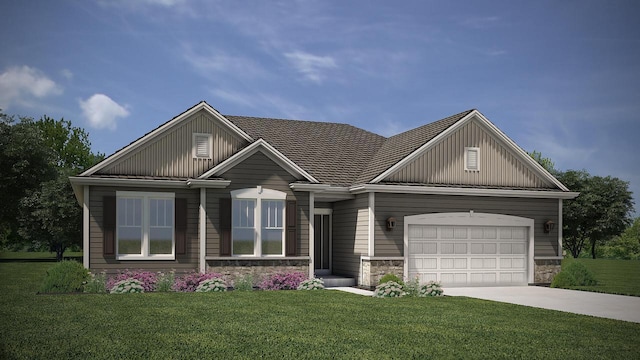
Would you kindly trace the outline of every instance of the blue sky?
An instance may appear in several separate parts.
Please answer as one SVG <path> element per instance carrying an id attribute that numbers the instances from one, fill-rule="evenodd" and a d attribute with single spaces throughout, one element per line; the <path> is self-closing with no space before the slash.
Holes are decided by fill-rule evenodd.
<path id="1" fill-rule="evenodd" d="M 585 169 L 595 175 L 612 175 L 630 182 L 637 200 L 640 196 L 640 158 L 638 150 L 640 127 L 640 2 L 634 1 L 198 1 L 183 0 L 79 1 L 3 1 L 0 8 L 4 20 L 0 24 L 0 109 L 9 114 L 62 117 L 89 131 L 94 150 L 110 154 L 203 99 L 224 114 L 286 118 L 349 123 L 383 135 L 391 135 L 475 107 L 526 150 L 537 150 L 554 161 L 558 169 Z"/>

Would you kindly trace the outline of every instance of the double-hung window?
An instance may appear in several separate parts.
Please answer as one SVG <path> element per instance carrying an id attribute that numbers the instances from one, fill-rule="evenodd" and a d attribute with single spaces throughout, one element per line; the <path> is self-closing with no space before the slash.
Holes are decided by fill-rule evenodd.
<path id="1" fill-rule="evenodd" d="M 117 199 L 116 211 L 117 217 L 117 249 L 118 259 L 124 260 L 131 259 L 175 259 L 175 208 L 174 204 L 175 198 L 175 193 L 128 192 L 118 191 L 116 195 Z"/>
<path id="2" fill-rule="evenodd" d="M 274 190 L 257 187 L 232 191 L 232 254 L 236 256 L 283 256 L 285 247 L 285 207 L 286 193 Z"/>

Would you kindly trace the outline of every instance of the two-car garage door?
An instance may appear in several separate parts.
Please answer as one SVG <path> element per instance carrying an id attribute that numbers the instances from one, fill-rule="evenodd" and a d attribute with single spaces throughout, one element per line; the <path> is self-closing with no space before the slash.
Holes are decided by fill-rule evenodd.
<path id="1" fill-rule="evenodd" d="M 522 226 L 444 225 L 432 224 L 407 224 L 408 250 L 408 277 L 412 279 L 418 276 L 423 283 L 431 280 L 441 282 L 443 286 L 474 286 L 523 285 L 527 283 L 529 227 Z"/>

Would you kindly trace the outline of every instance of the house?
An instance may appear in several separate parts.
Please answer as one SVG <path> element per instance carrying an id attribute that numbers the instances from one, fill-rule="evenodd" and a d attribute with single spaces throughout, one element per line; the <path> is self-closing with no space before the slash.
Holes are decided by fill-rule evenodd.
<path id="1" fill-rule="evenodd" d="M 134 269 L 216 272 L 232 277 L 250 273 L 256 276 L 282 271 L 303 271 L 311 276 L 334 274 L 351 277 L 361 286 L 375 286 L 384 273 L 394 273 L 402 277 L 441 281 L 443 286 L 512 285 L 548 282 L 559 269 L 562 256 L 562 201 L 577 196 L 551 175 L 477 110 L 466 111 L 388 138 L 345 124 L 222 115 L 204 101 L 199 103 L 70 180 L 83 212 L 84 266 L 94 271 Z"/>

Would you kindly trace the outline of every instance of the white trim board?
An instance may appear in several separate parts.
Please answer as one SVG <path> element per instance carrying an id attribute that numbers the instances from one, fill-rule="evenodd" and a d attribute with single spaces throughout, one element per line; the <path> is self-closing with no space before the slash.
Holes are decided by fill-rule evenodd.
<path id="1" fill-rule="evenodd" d="M 357 185 L 350 188 L 351 194 L 358 194 L 368 192 L 411 194 L 451 195 L 483 196 L 490 197 L 510 197 L 533 198 L 544 198 L 573 199 L 580 194 L 576 192 L 570 192 L 534 190 L 498 189 L 474 188 L 449 187 L 443 186 L 442 187 L 411 185 L 396 185 L 374 184 L 366 184 L 362 185 Z"/>

